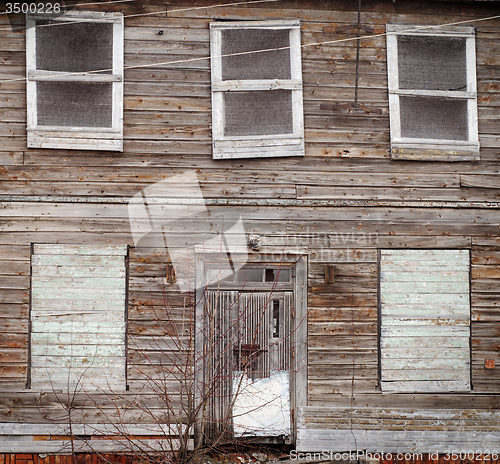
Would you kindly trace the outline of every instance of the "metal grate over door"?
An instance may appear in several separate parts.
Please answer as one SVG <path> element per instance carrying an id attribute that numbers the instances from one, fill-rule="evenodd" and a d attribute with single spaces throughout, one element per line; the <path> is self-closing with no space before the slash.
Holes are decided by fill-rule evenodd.
<path id="1" fill-rule="evenodd" d="M 213 392 L 208 401 L 208 434 L 212 435 L 226 431 L 230 433 L 232 429 L 232 405 L 234 401 L 232 390 L 232 383 L 235 375 L 245 374 L 251 382 L 272 376 L 274 372 L 290 371 L 292 359 L 292 348 L 291 337 L 293 292 L 246 292 L 210 290 L 207 292 L 205 349 L 206 357 L 205 390 L 209 389 Z"/>

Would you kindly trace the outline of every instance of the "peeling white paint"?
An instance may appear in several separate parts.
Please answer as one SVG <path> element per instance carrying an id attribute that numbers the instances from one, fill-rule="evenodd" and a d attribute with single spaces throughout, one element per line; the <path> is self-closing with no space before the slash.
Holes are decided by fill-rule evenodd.
<path id="1" fill-rule="evenodd" d="M 286 371 L 276 371 L 271 373 L 270 377 L 253 380 L 242 372 L 235 373 L 233 380 L 233 394 L 235 398 L 233 408 L 233 423 L 235 436 L 271 436 L 290 435 L 290 374 Z"/>

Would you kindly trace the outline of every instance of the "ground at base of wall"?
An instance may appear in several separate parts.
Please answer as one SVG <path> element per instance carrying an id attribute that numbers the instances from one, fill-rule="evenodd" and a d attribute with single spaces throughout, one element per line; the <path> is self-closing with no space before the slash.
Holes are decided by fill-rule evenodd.
<path id="1" fill-rule="evenodd" d="M 267 463 L 284 464 L 500 464 L 500 458 L 494 459 L 490 456 L 476 455 L 471 458 L 463 458 L 453 459 L 452 456 L 442 454 L 412 453 L 388 453 L 381 456 L 366 457 L 342 456 L 331 456 L 335 459 L 326 459 L 324 454 L 322 458 L 320 453 L 303 453 L 310 456 L 299 456 L 293 453 L 287 454 L 274 451 L 269 453 L 264 450 L 260 450 L 256 452 L 233 452 L 213 454 L 200 460 L 198 464 L 248 464 L 252 463 L 259 464 Z M 18 453 L 16 454 L 0 454 L 0 464 L 141 464 L 154 462 L 150 459 L 145 459 L 135 455 L 113 454 L 79 453 L 74 455 L 68 454 L 30 454 Z"/>
<path id="2" fill-rule="evenodd" d="M 31 454 L 17 453 L 15 454 L 0 454 L 0 464 L 105 464 L 138 464 L 141 462 L 140 458 L 128 455 L 112 454 L 80 453 L 74 455 L 68 454 Z"/>

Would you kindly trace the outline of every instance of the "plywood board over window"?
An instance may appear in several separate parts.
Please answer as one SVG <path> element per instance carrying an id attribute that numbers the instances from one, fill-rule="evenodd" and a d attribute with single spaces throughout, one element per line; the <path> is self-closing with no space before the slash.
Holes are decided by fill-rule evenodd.
<path id="1" fill-rule="evenodd" d="M 126 273 L 125 269 L 126 247 L 116 246 L 97 247 L 65 245 L 35 244 L 32 259 L 31 327 L 30 335 L 31 389 L 58 390 L 70 388 L 84 391 L 110 388 L 114 391 L 124 391 L 126 386 L 125 346 L 126 328 Z"/>
<path id="2" fill-rule="evenodd" d="M 382 250 L 380 254 L 380 321 L 381 388 L 385 392 L 434 392 L 467 391 L 471 390 L 470 377 L 470 306 L 469 283 L 469 250 Z"/>
<path id="3" fill-rule="evenodd" d="M 55 18 L 45 14 L 29 15 L 27 19 L 27 81 L 28 123 L 27 127 L 28 147 L 35 148 L 86 149 L 123 151 L 123 17 L 122 13 L 69 12 Z"/>
<path id="4" fill-rule="evenodd" d="M 399 25 L 387 24 L 387 53 L 391 138 L 391 151 L 393 159 L 406 159 L 459 161 L 479 159 L 479 148 L 477 110 L 475 41 L 475 32 L 473 27 L 446 27 Z"/>
<path id="5" fill-rule="evenodd" d="M 212 127 L 213 133 L 213 159 L 288 156 L 304 156 L 304 133 L 301 58 L 300 27 L 299 21 L 264 21 L 260 22 L 211 22 Z"/>

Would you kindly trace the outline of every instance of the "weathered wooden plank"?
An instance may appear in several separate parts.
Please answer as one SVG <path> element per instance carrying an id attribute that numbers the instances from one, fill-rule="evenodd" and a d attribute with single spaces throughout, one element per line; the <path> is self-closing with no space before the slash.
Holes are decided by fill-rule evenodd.
<path id="1" fill-rule="evenodd" d="M 431 261 L 431 263 L 436 262 L 440 263 L 443 259 L 446 262 L 461 263 L 468 262 L 469 256 L 469 250 L 398 250 L 392 249 L 394 250 L 381 250 L 381 257 L 386 258 L 388 263 L 394 261 L 394 265 L 402 261 L 409 261 L 413 260 L 422 261 Z"/>
<path id="2" fill-rule="evenodd" d="M 7 291 L 10 289 L 25 289 L 29 288 L 29 276 L 24 276 L 17 275 L 13 276 L 2 276 L 0 279 L 0 289 Z"/>
<path id="3" fill-rule="evenodd" d="M 60 440 L 34 441 L 34 437 L 30 437 L 26 440 L 8 440 L 4 442 L 0 442 L 0 452 L 5 453 L 16 453 L 20 454 L 33 453 L 61 453 L 64 455 L 74 451 L 78 453 L 100 453 L 105 457 L 112 453 L 134 453 L 146 450 L 152 453 L 165 452 L 165 450 L 176 450 L 180 445 L 179 441 L 169 438 L 142 438 L 138 439 L 132 438 L 125 438 L 119 435 L 119 438 L 109 439 L 99 439 L 90 441 L 76 439 L 72 441 L 64 439 Z M 189 450 L 194 448 L 194 442 L 190 439 L 187 445 Z"/>
<path id="4" fill-rule="evenodd" d="M 28 333 L 28 322 L 27 318 L 12 318 L 0 317 L 0 332 L 6 333 L 10 333 L 23 334 Z"/>
<path id="5" fill-rule="evenodd" d="M 370 323 L 356 322 L 347 323 L 345 322 L 308 322 L 308 334 L 313 336 L 314 335 L 339 334 L 346 334 L 367 335 L 377 335 L 377 323 L 375 321 Z"/>

